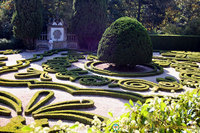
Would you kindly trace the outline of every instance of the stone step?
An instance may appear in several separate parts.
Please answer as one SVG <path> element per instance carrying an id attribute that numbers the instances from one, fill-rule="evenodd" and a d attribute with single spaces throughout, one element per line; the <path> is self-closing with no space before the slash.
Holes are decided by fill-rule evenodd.
<path id="1" fill-rule="evenodd" d="M 49 46 L 46 44 L 39 44 L 38 46 L 37 44 L 37 49 L 41 50 L 42 49 L 49 49 Z"/>

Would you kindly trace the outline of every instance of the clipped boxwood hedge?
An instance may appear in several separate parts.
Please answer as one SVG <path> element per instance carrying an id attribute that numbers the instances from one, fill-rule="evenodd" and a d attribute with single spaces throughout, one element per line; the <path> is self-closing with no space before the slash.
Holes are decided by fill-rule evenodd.
<path id="1" fill-rule="evenodd" d="M 52 111 L 64 110 L 75 109 L 90 108 L 94 107 L 94 102 L 91 100 L 81 100 L 83 101 L 77 100 L 73 100 L 69 101 L 66 101 L 53 104 L 48 105 L 41 108 L 33 112 L 33 115 L 45 112 Z"/>
<path id="2" fill-rule="evenodd" d="M 152 76 L 162 74 L 164 72 L 163 67 L 160 66 L 155 64 L 143 64 L 141 65 L 146 66 L 152 68 L 152 70 L 148 72 L 135 73 L 129 72 L 130 73 L 126 72 L 127 73 L 123 72 L 114 72 L 107 70 L 103 70 L 96 67 L 96 65 L 102 64 L 106 62 L 96 61 L 88 61 L 90 62 L 86 62 L 84 66 L 86 69 L 92 72 L 104 75 L 114 76 L 125 77 L 139 77 Z"/>
<path id="3" fill-rule="evenodd" d="M 84 111 L 68 110 L 64 110 L 62 111 L 51 111 L 43 113 L 37 114 L 35 114 L 33 115 L 34 119 L 48 118 L 49 119 L 58 119 L 67 120 L 78 121 L 84 124 L 91 125 L 92 125 L 92 123 L 94 116 L 97 116 L 102 122 L 106 122 L 108 119 L 108 118 L 101 116 L 91 113 L 83 112 Z"/>
<path id="4" fill-rule="evenodd" d="M 0 116 L 11 116 L 11 111 L 9 109 L 2 106 L 0 106 Z"/>
<path id="5" fill-rule="evenodd" d="M 5 91 L 0 91 L 0 102 L 1 102 L 9 106 L 14 109 L 17 113 L 19 115 L 23 114 L 22 113 L 22 104 L 21 100 L 17 98 L 17 97 L 10 93 Z M 8 109 L 4 108 L 1 108 L 0 111 L 1 113 L 0 114 L 10 115 L 8 114 L 10 114 Z"/>
<path id="6" fill-rule="evenodd" d="M 199 43 L 200 41 L 200 36 L 188 35 L 171 35 L 155 34 L 151 34 L 150 37 L 152 41 L 153 49 L 156 50 L 173 50 L 194 51 L 198 51 L 199 53 L 200 49 Z"/>
<path id="7" fill-rule="evenodd" d="M 35 93 L 35 94 L 31 99 L 26 107 L 25 111 L 25 115 L 30 115 L 31 113 L 39 108 L 49 101 L 54 96 L 54 92 L 52 91 L 39 91 Z M 37 99 L 38 99 L 40 95 L 46 95 L 44 98 L 36 103 L 35 103 Z"/>

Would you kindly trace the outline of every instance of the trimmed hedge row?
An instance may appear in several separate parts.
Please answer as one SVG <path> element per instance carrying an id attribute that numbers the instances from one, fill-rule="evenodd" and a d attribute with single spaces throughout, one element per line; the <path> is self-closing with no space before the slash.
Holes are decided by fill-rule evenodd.
<path id="1" fill-rule="evenodd" d="M 123 79 L 118 81 L 119 86 L 126 90 L 142 91 L 147 91 L 151 88 L 155 88 L 153 89 L 158 90 L 157 84 L 156 84 L 152 82 L 140 79 Z"/>
<path id="2" fill-rule="evenodd" d="M 176 91 L 180 91 L 183 90 L 183 86 L 180 84 L 176 82 L 166 82 L 160 81 L 162 82 L 159 82 L 158 86 L 160 90 L 169 91 L 171 92 L 172 90 Z"/>
<path id="3" fill-rule="evenodd" d="M 75 91 L 74 90 L 73 95 L 93 95 L 104 96 L 113 97 L 125 99 L 135 101 L 135 102 L 139 100 L 139 101 L 144 102 L 145 102 L 148 97 L 132 92 L 128 92 L 118 91 L 103 89 L 87 89 L 83 90 L 83 89 L 81 90 Z"/>
<path id="4" fill-rule="evenodd" d="M 87 60 L 94 61 L 92 60 L 97 60 L 99 58 L 95 55 L 87 55 Z"/>
<path id="5" fill-rule="evenodd" d="M 180 82 L 181 84 L 186 86 L 189 87 L 193 88 L 197 88 L 197 87 L 200 83 L 200 81 L 199 80 L 191 79 L 181 79 Z"/>
<path id="6" fill-rule="evenodd" d="M 69 80 L 72 81 L 72 82 L 77 80 L 78 79 L 79 79 L 79 83 L 83 85 L 92 86 L 101 86 L 109 84 L 111 82 L 110 79 L 104 77 L 93 75 L 84 75 L 80 76 L 79 73 L 78 73 L 74 71 L 65 71 L 67 72 L 56 73 L 56 78 L 61 79 Z"/>
<path id="7" fill-rule="evenodd" d="M 0 57 L 0 61 L 4 61 L 8 60 L 8 57 L 4 56 L 5 57 Z"/>
<path id="8" fill-rule="evenodd" d="M 164 61 L 169 60 L 170 62 L 170 67 L 175 68 L 176 71 L 181 73 L 179 75 L 179 76 L 181 80 L 180 81 L 181 84 L 184 85 L 189 86 L 187 87 L 197 88 L 200 83 L 199 76 L 200 78 L 200 73 L 199 64 L 198 66 L 197 62 L 200 62 L 200 52 L 194 52 L 176 51 L 170 51 L 162 53 L 163 54 L 161 55 L 165 57 L 154 57 L 154 59 L 158 59 Z"/>
<path id="9" fill-rule="evenodd" d="M 78 77 L 80 78 L 79 81 L 80 84 L 90 86 L 101 86 L 109 84 L 111 82 L 110 79 L 107 78 L 94 75 L 86 75 Z"/>
<path id="10" fill-rule="evenodd" d="M 152 61 L 156 64 L 163 67 L 169 67 L 171 63 L 170 60 L 165 60 L 153 59 Z"/>
<path id="11" fill-rule="evenodd" d="M 21 79 L 32 78 L 36 78 L 40 77 L 41 81 L 52 81 L 52 79 L 48 74 L 48 72 L 44 72 L 39 70 L 37 70 L 33 68 L 28 68 L 26 73 L 15 73 L 14 75 L 16 79 Z"/>
<path id="12" fill-rule="evenodd" d="M 26 73 L 15 73 L 14 76 L 16 79 L 21 79 L 34 78 L 38 78 L 41 74 L 42 73 L 28 72 Z"/>
<path id="13" fill-rule="evenodd" d="M 0 67 L 5 66 L 6 66 L 6 63 L 5 62 L 1 62 L 0 60 Z"/>
<path id="14" fill-rule="evenodd" d="M 101 64 L 105 63 L 104 62 L 98 61 L 92 62 L 94 61 L 90 61 L 85 63 L 85 68 L 90 71 L 96 73 L 106 75 L 112 76 L 127 77 L 139 77 L 152 76 L 160 74 L 162 74 L 164 71 L 162 67 L 155 64 L 145 64 L 143 65 L 151 68 L 153 69 L 153 70 L 149 72 L 135 73 L 126 73 L 118 72 L 120 73 L 109 71 L 110 70 L 105 70 L 99 69 L 96 67 L 94 66 Z"/>
<path id="15" fill-rule="evenodd" d="M 35 94 L 31 99 L 26 107 L 25 111 L 25 115 L 30 115 L 31 113 L 39 108 L 49 101 L 54 96 L 54 92 L 52 91 L 39 91 L 35 93 Z M 35 103 L 37 99 L 38 99 L 40 95 L 46 95 L 44 98 L 36 103 Z"/>
<path id="16" fill-rule="evenodd" d="M 2 66 L 6 66 L 6 63 L 1 61 L 5 61 L 8 60 L 8 57 L 3 56 L 5 57 L 0 57 L 0 68 Z"/>
<path id="17" fill-rule="evenodd" d="M 37 110 L 32 113 L 33 115 L 42 113 L 52 111 L 66 110 L 77 109 L 81 109 L 90 108 L 94 107 L 94 102 L 91 100 L 81 100 L 83 101 L 77 100 L 71 100 L 73 101 L 69 101 L 61 102 L 45 106 Z"/>
<path id="18" fill-rule="evenodd" d="M 7 55 L 13 54 L 17 54 L 23 52 L 21 50 L 17 50 L 7 49 L 9 50 L 0 51 L 0 54 Z"/>
<path id="19" fill-rule="evenodd" d="M 49 60 L 46 62 L 42 64 L 42 66 L 44 70 L 44 71 L 52 73 L 62 72 L 67 71 L 67 67 L 70 67 L 71 65 L 71 63 L 64 59 L 65 60 L 52 59 L 54 60 Z"/>
<path id="20" fill-rule="evenodd" d="M 200 47 L 199 44 L 200 40 L 200 36 L 178 35 L 166 35 L 158 34 L 160 35 L 154 34 L 156 35 L 151 34 L 150 37 L 152 41 L 153 49 L 156 50 L 177 50 L 181 51 L 179 50 L 194 51 L 200 51 Z"/>
<path id="21" fill-rule="evenodd" d="M 180 84 L 176 82 L 171 82 L 175 80 L 170 77 L 166 78 L 171 81 L 163 82 L 165 81 L 160 81 L 159 84 L 158 84 L 148 81 L 140 79 L 123 79 L 118 81 L 118 85 L 122 88 L 126 90 L 143 91 L 148 91 L 150 89 L 154 91 L 162 90 L 163 91 L 173 91 L 171 90 L 178 91 L 183 90 L 183 86 Z"/>
<path id="22" fill-rule="evenodd" d="M 16 111 L 18 115 L 21 115 L 22 113 L 22 104 L 21 100 L 17 98 L 17 97 L 10 93 L 5 91 L 0 91 L 0 100 L 1 98 L 0 102 L 4 103 L 4 104 L 8 105 L 14 109 Z M 0 112 L 6 112 L 4 111 L 8 112 L 8 109 L 7 111 L 4 107 L 4 109 L 0 110 Z"/>
<path id="23" fill-rule="evenodd" d="M 48 118 L 49 119 L 62 119 L 67 120 L 78 121 L 84 124 L 91 125 L 92 125 L 93 117 L 96 116 L 103 122 L 105 122 L 109 119 L 108 118 L 101 116 L 91 113 L 83 112 L 84 111 L 68 110 L 65 110 L 61 111 L 51 111 L 43 113 L 33 115 L 34 119 Z"/>
<path id="24" fill-rule="evenodd" d="M 20 100 L 12 94 L 8 92 L 2 91 L 0 91 L 0 102 L 1 102 L 9 106 L 14 109 L 17 113 L 19 115 L 23 114 L 22 113 L 22 104 Z M 0 112 L 5 113 L 5 109 L 1 109 L 3 110 L 0 110 Z M 7 109 L 6 112 L 8 111 Z"/>
<path id="25" fill-rule="evenodd" d="M 74 81 L 76 80 L 80 77 L 82 77 L 79 75 L 83 74 L 87 74 L 89 72 L 85 70 L 80 69 L 82 68 L 76 68 L 78 69 L 73 69 L 63 72 L 56 73 L 56 78 L 61 79 L 69 80 L 73 82 Z"/>
<path id="26" fill-rule="evenodd" d="M 126 99 L 132 99 L 133 101 L 142 100 L 140 101 L 145 101 L 146 99 L 145 97 L 136 93 L 130 92 L 117 91 L 106 89 L 85 89 L 74 86 L 67 84 L 57 83 L 51 82 L 45 81 L 47 82 L 42 82 L 35 80 L 11 80 L 1 79 L 0 77 L 0 84 L 1 86 L 18 87 L 27 87 L 27 86 L 31 89 L 37 88 L 50 89 L 57 89 L 62 90 L 69 93 L 73 95 L 98 95 L 114 97 Z"/>
<path id="27" fill-rule="evenodd" d="M 0 117 L 1 115 L 4 116 L 11 116 L 11 111 L 9 109 L 2 106 L 0 106 Z"/>
<path id="28" fill-rule="evenodd" d="M 164 78 L 156 78 L 156 81 L 159 82 L 164 82 L 162 81 L 167 82 L 177 82 L 177 80 L 173 77 L 167 76 Z"/>
<path id="29" fill-rule="evenodd" d="M 52 81 L 52 79 L 48 74 L 48 72 L 43 72 L 40 76 L 41 81 Z"/>

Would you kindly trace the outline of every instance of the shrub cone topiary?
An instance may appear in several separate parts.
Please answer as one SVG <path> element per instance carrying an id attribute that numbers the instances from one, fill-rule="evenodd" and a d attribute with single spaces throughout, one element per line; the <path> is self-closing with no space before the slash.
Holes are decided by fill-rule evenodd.
<path id="1" fill-rule="evenodd" d="M 99 43 L 97 56 L 99 60 L 116 64 L 118 66 L 134 66 L 138 64 L 148 63 L 152 61 L 152 56 L 153 50 L 151 40 L 149 36 L 145 27 L 139 22 L 135 19 L 134 19 L 127 17 L 123 17 L 118 19 L 109 26 L 104 33 Z"/>

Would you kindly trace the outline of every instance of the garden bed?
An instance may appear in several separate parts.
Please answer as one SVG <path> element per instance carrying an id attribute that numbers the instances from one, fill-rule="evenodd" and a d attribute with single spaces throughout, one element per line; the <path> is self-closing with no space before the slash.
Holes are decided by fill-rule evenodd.
<path id="1" fill-rule="evenodd" d="M 26 119 L 26 124 L 29 124 L 34 121 L 34 118 L 51 118 L 49 121 L 51 126 L 55 124 L 54 118 L 59 119 L 56 115 L 59 112 L 51 112 L 55 114 L 52 118 L 45 113 L 36 115 L 30 114 L 43 106 L 45 106 L 65 101 L 78 100 L 91 100 L 94 102 L 94 106 L 80 108 L 74 109 L 83 112 L 79 112 L 80 116 L 75 116 L 73 112 L 72 114 L 67 113 L 71 119 L 63 120 L 67 123 L 72 123 L 77 120 L 81 122 L 90 123 L 90 120 L 85 118 L 84 116 L 86 112 L 91 114 L 102 115 L 98 117 L 109 117 L 108 112 L 112 110 L 114 116 L 118 116 L 126 111 L 124 105 L 126 103 L 131 99 L 135 101 L 139 100 L 143 102 L 148 98 L 155 96 L 171 96 L 175 98 L 180 94 L 189 90 L 193 90 L 199 82 L 198 74 L 199 72 L 199 54 L 197 53 L 191 54 L 191 52 L 173 52 L 158 54 L 160 53 L 155 53 L 154 61 L 159 71 L 155 74 L 133 75 L 126 77 L 101 73 L 94 71 L 90 71 L 87 66 L 87 62 L 91 62 L 96 61 L 95 57 L 89 60 L 87 57 L 89 57 L 87 53 L 68 50 L 55 50 L 47 52 L 41 51 L 31 53 L 29 52 L 16 53 L 15 51 L 10 51 L 10 54 L 2 55 L 5 53 L 1 51 L 0 59 L 6 64 L 1 67 L 0 92 L 5 91 L 17 97 L 22 102 L 21 106 L 18 102 L 12 104 L 11 116 L 13 117 L 21 113 L 19 109 L 22 106 L 22 114 Z M 37 92 L 43 90 L 50 90 L 54 92 L 54 96 L 52 95 L 46 98 L 46 100 L 40 104 L 31 112 L 27 112 L 32 106 L 26 107 L 30 102 L 31 99 Z M 11 117 L 9 116 L 0 117 L 0 126 L 5 126 L 9 121 Z M 107 63 L 102 65 L 97 65 L 96 68 L 103 70 L 109 66 Z M 130 71 L 130 70 L 125 73 L 131 73 L 129 72 L 137 73 L 145 67 L 138 67 L 138 70 Z M 153 70 L 152 68 L 148 68 L 141 72 L 146 73 Z M 177 81 L 176 83 L 172 80 L 165 78 L 167 76 L 171 76 Z M 190 73 L 187 71 L 189 68 L 196 72 Z M 45 97 L 43 94 L 35 103 Z M 10 99 L 10 97 L 5 97 L 4 95 L 4 101 L 9 101 L 5 98 Z M 170 64 L 168 65 L 163 65 L 163 62 Z M 66 116 L 66 110 L 65 111 L 63 117 Z M 181 62 L 185 62 L 184 66 Z M 159 67 L 161 66 L 166 68 Z"/>

